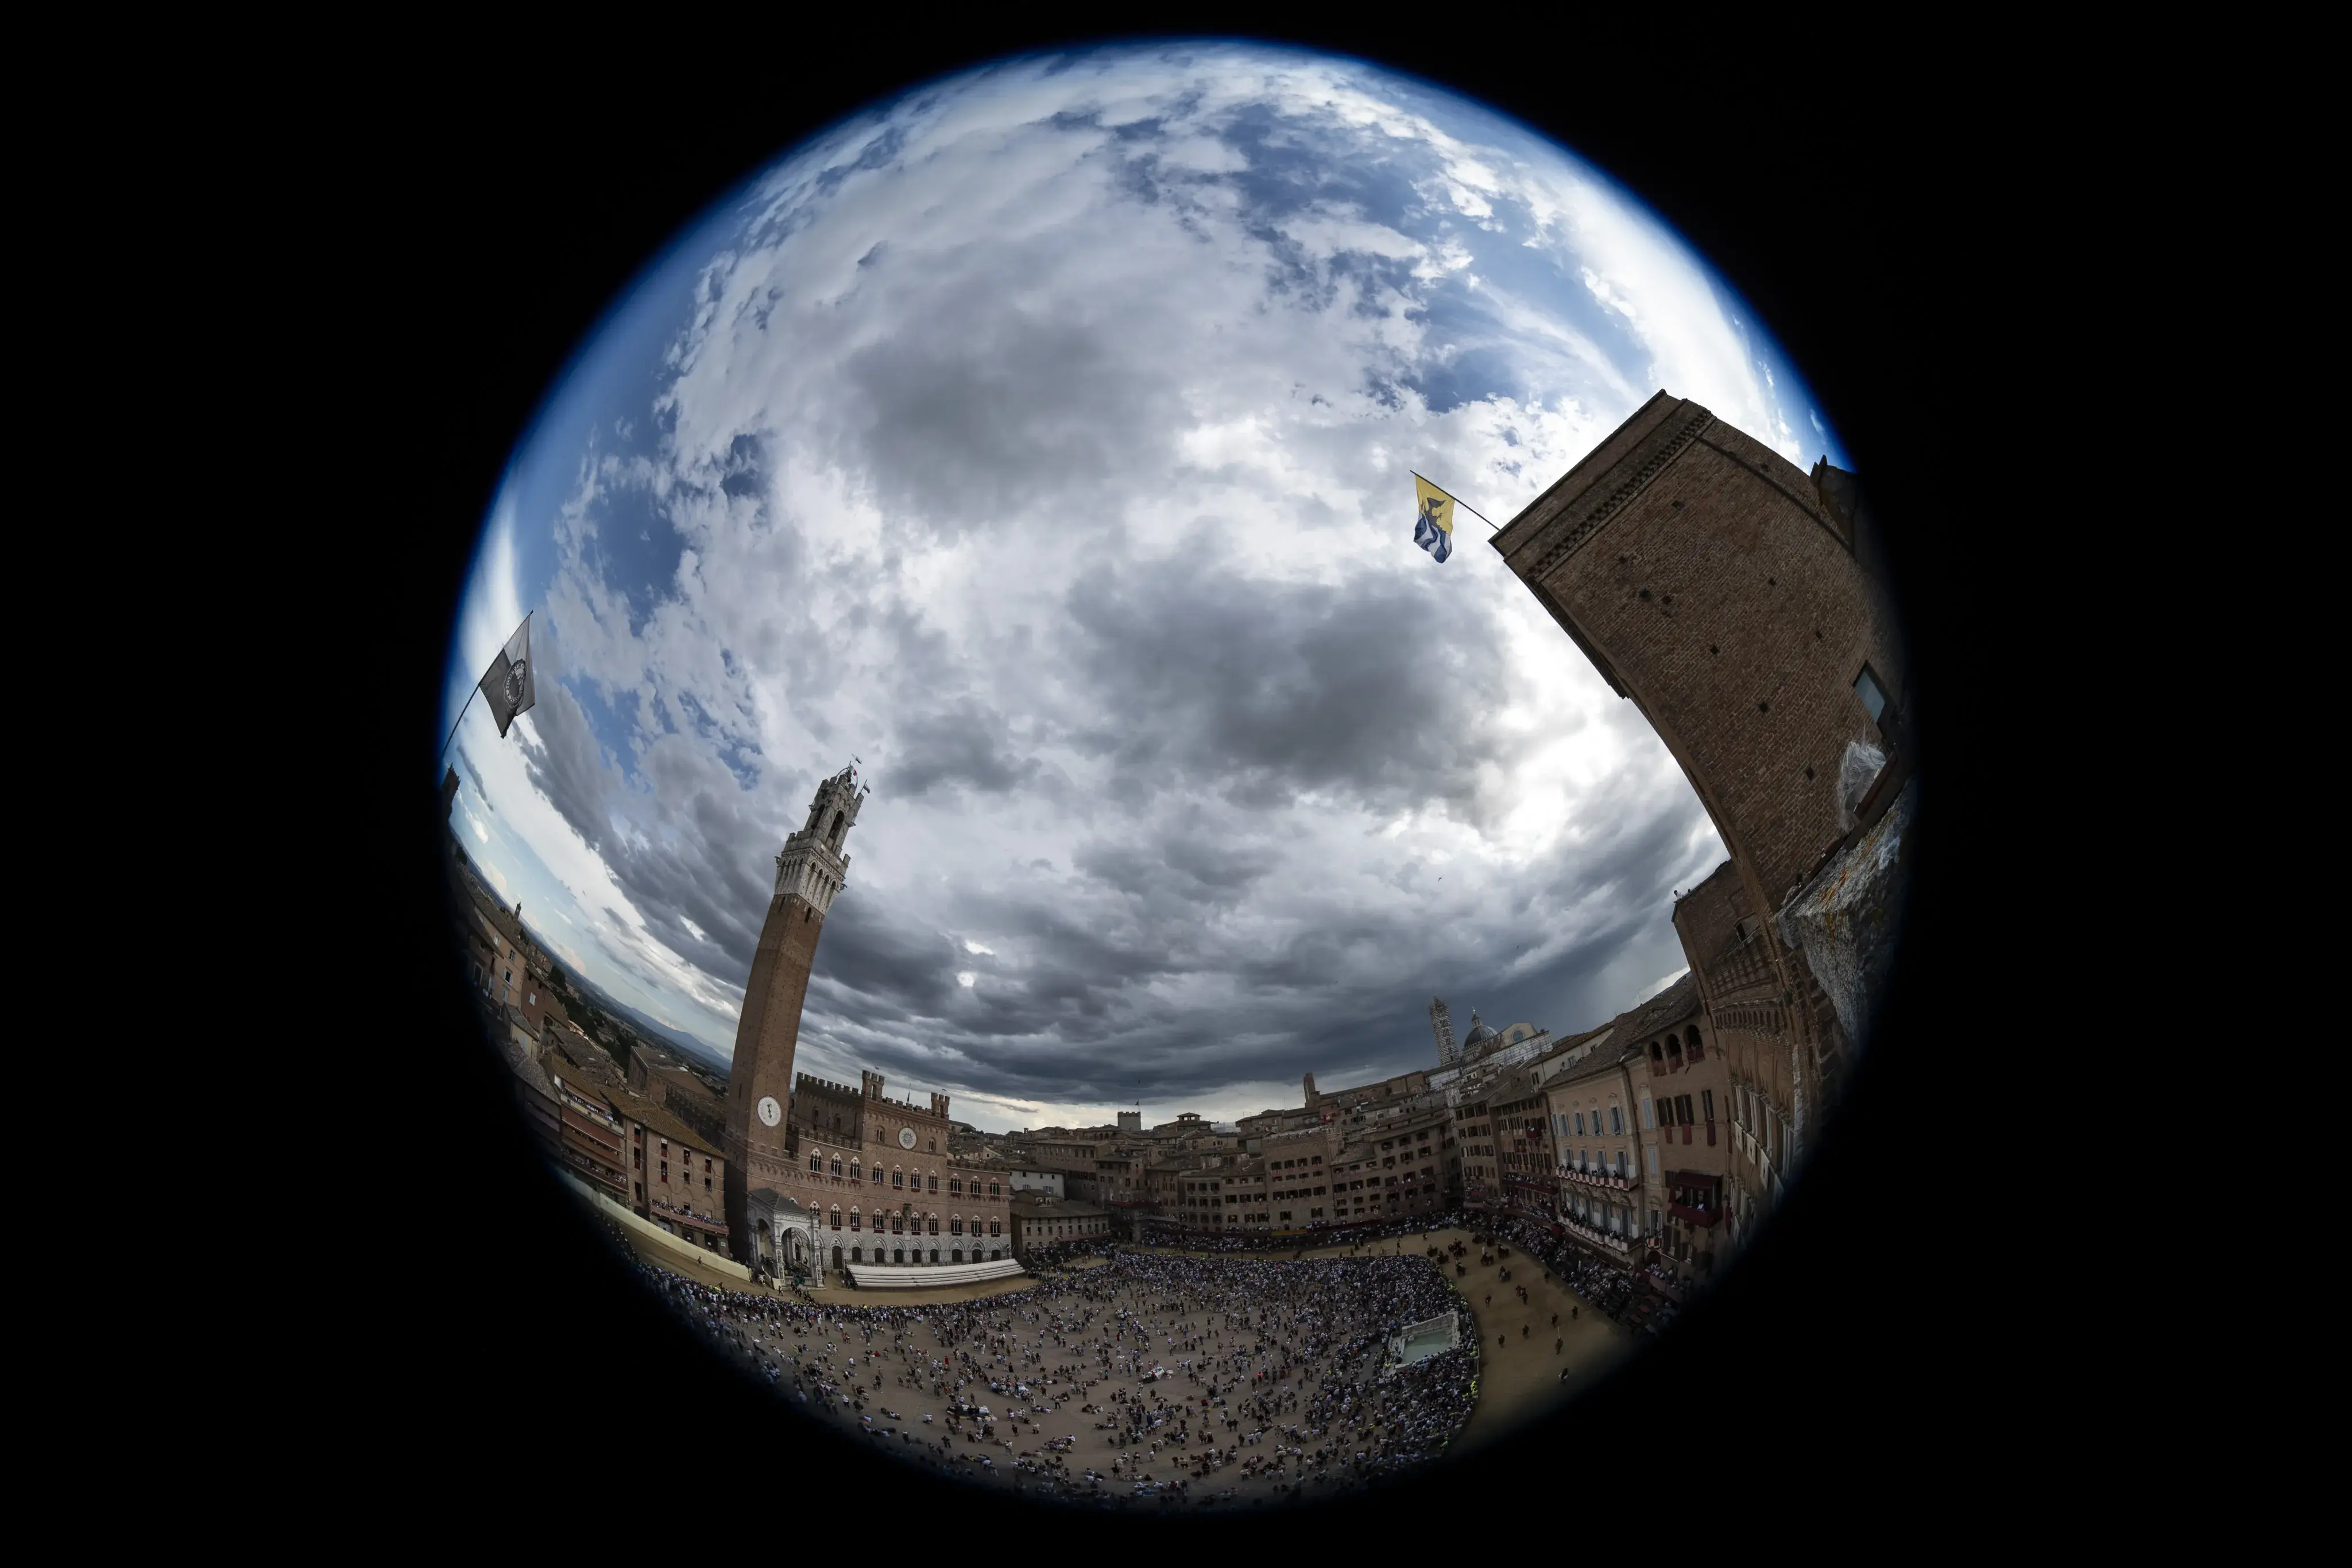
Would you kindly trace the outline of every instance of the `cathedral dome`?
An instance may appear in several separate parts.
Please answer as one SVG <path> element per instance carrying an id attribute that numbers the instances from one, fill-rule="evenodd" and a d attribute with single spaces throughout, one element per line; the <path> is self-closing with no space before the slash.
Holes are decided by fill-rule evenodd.
<path id="1" fill-rule="evenodd" d="M 1464 1040 L 1463 1046 L 1465 1051 L 1498 1038 L 1496 1031 L 1480 1020 L 1477 1012 L 1473 1009 L 1471 1029 Z"/>

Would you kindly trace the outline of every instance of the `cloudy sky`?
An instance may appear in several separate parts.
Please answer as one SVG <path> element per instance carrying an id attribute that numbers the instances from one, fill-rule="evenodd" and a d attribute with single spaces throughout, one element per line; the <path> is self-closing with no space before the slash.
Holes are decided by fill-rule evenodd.
<path id="1" fill-rule="evenodd" d="M 835 1077 L 875 1066 L 904 1091 L 945 1090 L 983 1128 L 1193 1109 L 1222 1118 L 1296 1101 L 1303 1071 L 1328 1087 L 1433 1061 L 1427 1003 L 1571 1031 L 1629 1006 L 1680 972 L 1668 903 L 1722 858 L 1712 827 L 1664 749 L 1509 575 L 1466 514 L 1443 566 L 1412 544 L 1414 468 L 1504 523 L 1658 388 L 1697 399 L 1800 463 L 1843 458 L 1792 369 L 1727 288 L 1638 202 L 1558 148 L 1463 99 L 1354 63 L 1219 45 L 1015 62 L 919 90 L 794 151 L 658 259 L 584 346 L 515 454 L 455 630 L 447 712 L 530 610 L 540 703 L 502 741 L 478 704 L 460 729 L 457 828 L 487 873 L 568 963 L 626 1002 L 726 1055 L 783 836 L 802 824 L 814 783 L 857 757 L 871 786 L 810 987 L 800 1064 Z"/>

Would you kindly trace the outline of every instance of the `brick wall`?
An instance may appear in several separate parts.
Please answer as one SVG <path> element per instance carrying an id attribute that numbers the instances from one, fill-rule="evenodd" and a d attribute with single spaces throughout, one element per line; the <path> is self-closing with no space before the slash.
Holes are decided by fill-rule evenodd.
<path id="1" fill-rule="evenodd" d="M 1842 522 L 1823 505 L 1810 476 L 1695 403 L 1662 393 L 1495 538 L 1496 548 L 1614 686 L 1636 703 L 1680 763 L 1760 901 L 1775 906 L 1838 838 L 1834 779 L 1848 741 L 1885 744 L 1852 686 L 1865 661 L 1900 705 L 1904 674 L 1885 600 L 1859 567 Z"/>

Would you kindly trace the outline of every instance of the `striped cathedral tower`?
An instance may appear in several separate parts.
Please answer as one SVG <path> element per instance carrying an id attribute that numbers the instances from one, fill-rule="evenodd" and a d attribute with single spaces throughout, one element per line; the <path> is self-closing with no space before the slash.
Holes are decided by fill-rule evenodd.
<path id="1" fill-rule="evenodd" d="M 825 915 L 845 883 L 848 860 L 841 849 L 865 797 L 852 768 L 846 768 L 818 786 L 805 827 L 789 837 L 777 859 L 777 880 L 746 988 L 730 1076 L 724 1133 L 726 1218 L 731 1248 L 740 1256 L 749 1242 L 749 1194 L 762 1187 L 790 1191 L 790 1112 L 795 1048 L 807 984 Z"/>

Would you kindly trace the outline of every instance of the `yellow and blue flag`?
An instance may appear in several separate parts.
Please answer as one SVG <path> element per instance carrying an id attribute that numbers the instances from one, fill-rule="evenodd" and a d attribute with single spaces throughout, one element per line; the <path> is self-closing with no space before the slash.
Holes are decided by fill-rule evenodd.
<path id="1" fill-rule="evenodd" d="M 1454 498 L 1415 474 L 1418 507 L 1413 540 L 1442 564 L 1450 555 Z"/>

